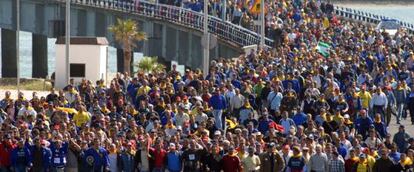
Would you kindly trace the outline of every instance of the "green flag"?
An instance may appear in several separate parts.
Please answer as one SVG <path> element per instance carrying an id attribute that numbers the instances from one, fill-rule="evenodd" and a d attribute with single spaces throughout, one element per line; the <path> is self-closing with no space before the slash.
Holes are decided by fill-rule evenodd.
<path id="1" fill-rule="evenodd" d="M 329 53 L 330 49 L 331 46 L 327 43 L 322 42 L 318 42 L 317 49 L 319 53 L 320 53 L 325 57 L 329 57 Z"/>

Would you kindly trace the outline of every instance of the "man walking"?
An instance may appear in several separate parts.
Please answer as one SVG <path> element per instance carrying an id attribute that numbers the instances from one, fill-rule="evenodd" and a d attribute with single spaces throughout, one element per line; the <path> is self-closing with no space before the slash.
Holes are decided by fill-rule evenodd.
<path id="1" fill-rule="evenodd" d="M 210 98 L 209 103 L 213 110 L 212 112 L 215 119 L 215 123 L 216 129 L 221 130 L 223 130 L 223 122 L 222 118 L 223 110 L 226 109 L 227 106 L 225 98 L 223 95 L 221 95 L 220 91 L 217 87 L 214 92 L 212 97 Z"/>

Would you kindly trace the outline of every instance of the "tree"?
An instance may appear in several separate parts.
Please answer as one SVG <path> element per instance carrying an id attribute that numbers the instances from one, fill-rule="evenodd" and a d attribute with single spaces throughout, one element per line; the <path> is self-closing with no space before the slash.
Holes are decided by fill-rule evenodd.
<path id="1" fill-rule="evenodd" d="M 136 65 L 138 68 L 146 73 L 151 73 L 149 72 L 157 73 L 163 71 L 165 68 L 166 67 L 162 64 L 158 63 L 157 58 L 158 57 L 143 57 Z"/>
<path id="2" fill-rule="evenodd" d="M 116 24 L 109 27 L 109 31 L 113 33 L 114 35 L 115 40 L 119 43 L 120 43 L 123 48 L 124 60 L 124 72 L 131 73 L 131 59 L 132 49 L 137 46 L 136 45 L 136 41 L 141 41 L 146 40 L 146 34 L 143 32 L 138 30 L 138 25 L 135 21 L 130 19 L 124 20 L 118 18 Z"/>

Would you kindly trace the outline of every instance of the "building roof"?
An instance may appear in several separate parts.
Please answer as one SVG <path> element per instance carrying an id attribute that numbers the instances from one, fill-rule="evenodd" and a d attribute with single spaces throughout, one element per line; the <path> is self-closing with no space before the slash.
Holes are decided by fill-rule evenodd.
<path id="1" fill-rule="evenodd" d="M 70 40 L 71 45 L 107 45 L 109 44 L 107 39 L 104 37 L 71 37 Z M 65 44 L 65 37 L 58 37 L 56 41 L 56 44 Z"/>

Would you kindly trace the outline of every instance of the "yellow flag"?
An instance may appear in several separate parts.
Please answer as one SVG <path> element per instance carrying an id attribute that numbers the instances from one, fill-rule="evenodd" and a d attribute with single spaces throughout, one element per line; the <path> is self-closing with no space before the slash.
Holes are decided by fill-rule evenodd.
<path id="1" fill-rule="evenodd" d="M 253 14 L 258 14 L 262 11 L 260 10 L 261 8 L 261 0 L 254 0 L 253 6 L 250 8 L 249 12 Z"/>

